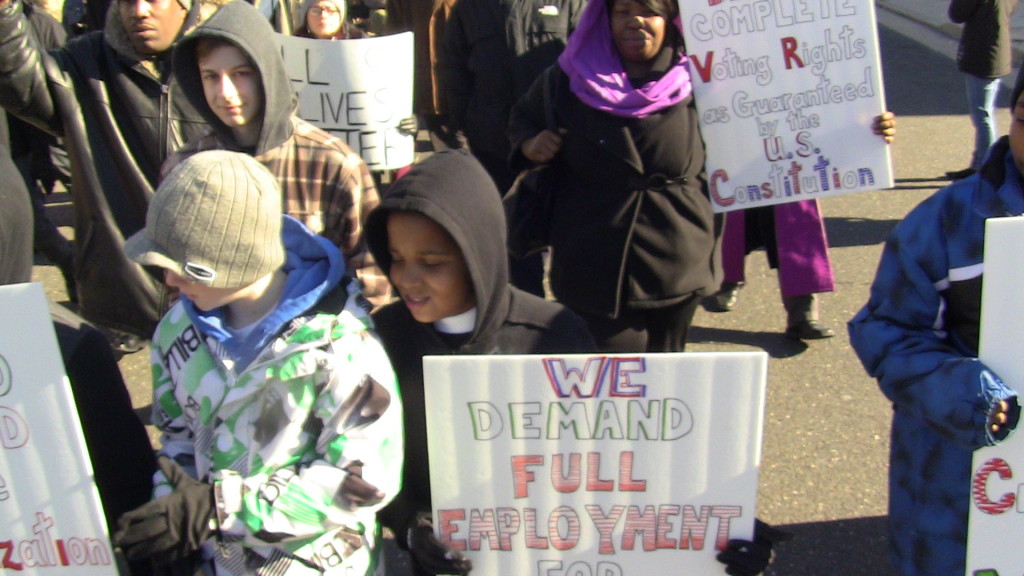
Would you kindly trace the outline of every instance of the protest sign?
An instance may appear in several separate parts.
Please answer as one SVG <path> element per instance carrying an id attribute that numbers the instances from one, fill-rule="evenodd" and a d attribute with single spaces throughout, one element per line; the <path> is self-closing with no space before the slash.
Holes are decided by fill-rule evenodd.
<path id="1" fill-rule="evenodd" d="M 873 2 L 854 0 L 742 0 L 738 1 L 702 0 L 679 2 L 692 82 L 707 154 L 706 166 L 714 211 L 721 212 L 891 187 L 893 183 L 889 150 L 883 139 L 871 131 L 872 120 L 885 109 Z"/>
<path id="2" fill-rule="evenodd" d="M 299 116 L 342 139 L 375 171 L 399 168 L 413 163 L 415 138 L 400 133 L 397 128 L 400 121 L 413 115 L 413 34 L 409 32 L 389 36 L 332 41 L 275 35 L 281 48 L 289 78 L 299 96 Z"/>
<path id="3" fill-rule="evenodd" d="M 434 525 L 440 539 L 469 556 L 479 576 L 643 576 L 649 574 L 724 574 L 724 566 L 714 558 L 730 538 L 751 538 L 754 521 L 767 358 L 759 353 L 656 354 L 623 356 L 449 356 L 424 358 L 426 408 Z"/>
<path id="4" fill-rule="evenodd" d="M 4 451 L 0 463 L 0 574 L 9 571 L 29 575 L 107 576 L 117 575 L 103 514 L 69 384 L 65 375 L 44 293 L 40 284 L 19 284 L 0 287 L 0 346 L 0 450 Z"/>
<path id="5" fill-rule="evenodd" d="M 1024 563 L 1024 548 L 1015 544 L 1024 538 L 1024 435 L 1019 424 L 1017 432 L 1001 445 L 977 450 L 974 455 L 970 491 L 969 521 L 966 574 L 970 576 L 1018 576 Z M 1019 333 L 1024 321 L 1024 301 L 1019 296 L 1024 277 L 1020 269 L 1020 247 L 1024 245 L 1024 217 L 988 219 L 986 223 L 979 358 L 1009 386 L 1020 394 L 1024 392 L 1024 348 Z"/>

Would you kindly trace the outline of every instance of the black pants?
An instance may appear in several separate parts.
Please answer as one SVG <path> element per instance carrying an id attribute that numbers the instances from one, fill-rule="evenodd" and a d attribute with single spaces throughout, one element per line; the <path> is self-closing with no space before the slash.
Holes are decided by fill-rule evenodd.
<path id="1" fill-rule="evenodd" d="M 688 331 L 693 320 L 700 298 L 695 293 L 677 304 L 662 308 L 626 310 L 615 319 L 576 311 L 586 322 L 598 345 L 600 351 L 609 353 L 650 352 L 684 352 Z"/>
<path id="2" fill-rule="evenodd" d="M 157 467 L 154 451 L 142 421 L 135 414 L 128 391 L 107 339 L 102 333 L 62 306 L 51 304 L 50 309 L 56 334 L 77 409 L 109 532 L 113 535 L 120 515 L 150 501 L 152 489 L 152 477 Z M 150 576 L 153 572 L 149 561 L 131 562 L 129 568 L 132 576 Z"/>
<path id="3" fill-rule="evenodd" d="M 134 412 L 130 396 L 106 337 L 97 330 L 63 307 L 51 304 L 51 314 L 81 423 L 97 486 L 111 533 L 115 530 L 120 515 L 150 501 L 152 486 L 152 476 L 157 467 L 154 452 L 143 423 Z"/>
<path id="4" fill-rule="evenodd" d="M 35 250 L 41 253 L 51 263 L 61 268 L 62 273 L 72 273 L 73 259 L 73 250 L 71 242 L 61 234 L 57 227 L 48 217 L 42 192 L 39 187 L 31 171 L 31 157 L 24 156 L 14 160 L 25 184 L 27 195 L 31 199 L 33 230 L 33 242 Z"/>

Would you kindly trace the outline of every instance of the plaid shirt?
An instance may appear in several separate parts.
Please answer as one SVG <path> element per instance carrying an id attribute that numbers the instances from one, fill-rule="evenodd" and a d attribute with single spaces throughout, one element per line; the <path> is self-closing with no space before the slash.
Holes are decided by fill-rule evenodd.
<path id="1" fill-rule="evenodd" d="M 281 187 L 284 213 L 294 217 L 338 246 L 345 256 L 347 265 L 355 271 L 363 286 L 364 294 L 376 307 L 390 300 L 390 285 L 386 277 L 375 264 L 362 236 L 366 216 L 379 202 L 379 197 L 367 165 L 344 141 L 297 117 L 291 116 L 294 133 L 285 142 L 255 157 L 276 176 Z M 207 150 L 233 148 L 212 133 L 187 144 L 166 161 L 161 172 L 165 175 L 176 165 L 193 154 Z"/>

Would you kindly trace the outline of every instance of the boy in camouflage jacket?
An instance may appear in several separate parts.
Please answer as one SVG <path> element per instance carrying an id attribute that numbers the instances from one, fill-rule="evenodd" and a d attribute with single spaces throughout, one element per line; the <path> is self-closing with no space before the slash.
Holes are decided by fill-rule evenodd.
<path id="1" fill-rule="evenodd" d="M 150 205 L 145 229 L 128 240 L 127 251 L 138 263 L 163 267 L 167 284 L 178 289 L 181 297 L 160 322 L 152 342 L 154 385 L 153 419 L 163 439 L 153 501 L 122 516 L 114 540 L 131 560 L 149 558 L 159 565 L 184 566 L 190 575 L 199 563 L 214 562 L 217 575 L 276 574 L 366 574 L 374 570 L 379 533 L 374 514 L 398 491 L 401 473 L 402 413 L 393 371 L 372 329 L 365 304 L 345 269 L 339 249 L 292 218 L 281 215 L 280 192 L 273 175 L 249 155 L 212 150 L 191 156 L 168 174 Z"/>

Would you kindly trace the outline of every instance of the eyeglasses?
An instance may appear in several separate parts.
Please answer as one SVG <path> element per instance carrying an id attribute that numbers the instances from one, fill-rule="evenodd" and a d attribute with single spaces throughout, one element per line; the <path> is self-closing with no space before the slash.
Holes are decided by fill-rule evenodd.
<path id="1" fill-rule="evenodd" d="M 325 14 L 329 16 L 337 15 L 340 11 L 338 9 L 332 6 L 314 6 L 309 9 L 309 13 L 314 16 L 320 16 L 321 14 Z"/>

